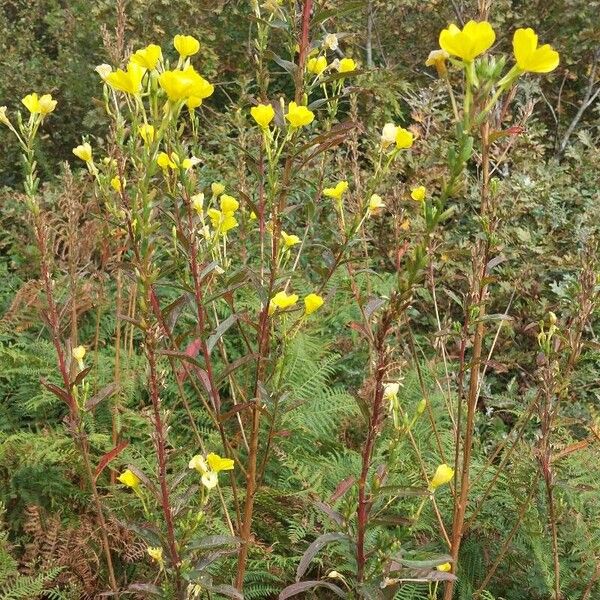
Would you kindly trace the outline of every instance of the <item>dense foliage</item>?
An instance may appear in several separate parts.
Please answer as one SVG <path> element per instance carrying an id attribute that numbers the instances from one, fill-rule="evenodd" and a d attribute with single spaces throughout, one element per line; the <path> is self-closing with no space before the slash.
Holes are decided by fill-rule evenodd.
<path id="1" fill-rule="evenodd" d="M 600 491 L 594 467 L 599 457 L 599 310 L 600 35 L 597 2 L 418 2 L 413 0 L 141 2 L 1 0 L 2 60 L 0 64 L 1 216 L 0 277 L 0 598 L 160 597 L 165 598 L 324 598 L 532 600 L 592 599 L 600 595 Z M 536 53 L 530 26 L 551 47 Z"/>

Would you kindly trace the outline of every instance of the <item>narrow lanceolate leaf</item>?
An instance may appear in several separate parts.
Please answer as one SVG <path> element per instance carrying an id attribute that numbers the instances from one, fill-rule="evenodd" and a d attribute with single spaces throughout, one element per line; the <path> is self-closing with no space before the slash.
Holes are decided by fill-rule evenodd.
<path id="1" fill-rule="evenodd" d="M 208 353 L 210 354 L 215 345 L 228 329 L 239 319 L 239 315 L 235 313 L 228 317 L 228 318 L 221 322 L 215 331 L 215 333 L 209 337 L 207 344 Z"/>
<path id="2" fill-rule="evenodd" d="M 222 595 L 237 600 L 243 600 L 244 598 L 243 594 L 233 586 L 225 584 L 220 585 L 212 586 L 206 586 L 207 590 L 216 594 Z"/>
<path id="3" fill-rule="evenodd" d="M 346 596 L 343 590 L 337 586 L 331 583 L 323 581 L 318 581 L 304 581 L 295 583 L 285 588 L 279 595 L 279 600 L 286 600 L 286 599 L 318 587 L 324 587 L 328 589 L 338 596 L 338 597 L 345 598 Z"/>
<path id="4" fill-rule="evenodd" d="M 145 594 L 149 594 L 153 596 L 162 597 L 162 590 L 158 587 L 151 584 L 143 583 L 134 583 L 128 586 L 128 590 L 136 592 L 140 592 Z"/>
<path id="5" fill-rule="evenodd" d="M 98 392 L 88 399 L 85 405 L 85 410 L 88 411 L 92 410 L 103 400 L 113 395 L 117 390 L 117 384 L 114 382 L 99 390 Z"/>
<path id="6" fill-rule="evenodd" d="M 101 457 L 97 467 L 94 474 L 94 480 L 96 480 L 101 473 L 108 464 L 113 460 L 128 446 L 129 442 L 125 440 L 123 440 L 114 448 L 105 454 Z"/>
<path id="7" fill-rule="evenodd" d="M 404 567 L 418 569 L 431 569 L 437 566 L 448 562 L 452 562 L 452 557 L 448 555 L 441 555 L 432 559 L 422 560 L 416 560 L 404 559 L 400 557 L 395 557 L 394 562 Z"/>
<path id="8" fill-rule="evenodd" d="M 297 581 L 304 575 L 310 563 L 323 547 L 332 542 L 344 541 L 348 541 L 349 539 L 347 535 L 339 533 L 328 533 L 320 536 L 315 540 L 311 544 L 307 549 L 302 557 L 297 569 L 296 576 Z"/>
<path id="9" fill-rule="evenodd" d="M 206 536 L 198 540 L 190 542 L 187 547 L 188 549 L 209 550 L 215 550 L 213 549 L 229 546 L 238 546 L 240 543 L 240 539 L 236 537 L 228 535 L 213 535 L 211 536 Z"/>
<path id="10" fill-rule="evenodd" d="M 43 386 L 63 401 L 68 404 L 69 402 L 69 397 L 66 391 L 60 387 L 45 380 L 46 379 L 41 379 L 40 381 Z"/>

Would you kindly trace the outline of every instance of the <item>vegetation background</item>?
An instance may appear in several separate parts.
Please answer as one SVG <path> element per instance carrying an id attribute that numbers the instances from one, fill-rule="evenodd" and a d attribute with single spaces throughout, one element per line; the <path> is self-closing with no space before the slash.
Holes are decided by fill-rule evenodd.
<path id="1" fill-rule="evenodd" d="M 483 353 L 487 357 L 477 410 L 472 468 L 475 500 L 462 546 L 455 597 L 462 599 L 600 599 L 600 488 L 597 475 L 600 437 L 600 360 L 598 295 L 600 171 L 600 3 L 596 0 L 491 0 L 487 17 L 499 34 L 495 50 L 509 54 L 512 30 L 529 26 L 561 52 L 561 66 L 547 76 L 523 80 L 506 127 L 526 121 L 498 174 L 504 185 L 498 215 L 494 285 L 487 312 L 494 317 Z M 243 0 L 127 0 L 0 0 L 0 101 L 14 114 L 22 97 L 36 89 L 53 94 L 60 108 L 43 128 L 36 156 L 42 201 L 50 212 L 57 298 L 65 337 L 86 344 L 93 362 L 92 385 L 100 390 L 114 379 L 117 302 L 127 313 L 128 283 L 118 292 L 115 281 L 116 264 L 98 213 L 99 199 L 89 176 L 71 151 L 85 138 L 108 153 L 111 140 L 96 65 L 110 63 L 149 43 L 167 44 L 178 33 L 192 34 L 201 41 L 202 74 L 217 87 L 203 107 L 201 126 L 211 130 L 202 150 L 202 175 L 207 182 L 222 180 L 234 196 L 254 183 L 230 131 L 241 124 L 256 90 L 254 47 L 256 22 L 250 2 Z M 101 555 L 100 531 L 92 510 L 79 459 L 64 423 L 64 405 L 40 380 L 58 384 L 54 351 L 43 316 L 38 251 L 25 217 L 19 147 L 6 128 L 0 128 L 0 502 L 4 509 L 0 549 L 0 598 L 95 598 L 109 589 Z M 286 391 L 300 406 L 283 417 L 271 464 L 256 498 L 254 540 L 243 589 L 246 599 L 274 598 L 295 579 L 297 566 L 306 548 L 332 524 L 314 502 L 335 500 L 340 511 L 348 510 L 339 486 L 359 471 L 362 436 L 360 407 L 354 400 L 364 382 L 368 353 L 349 324 L 360 317 L 347 276 L 342 272 L 333 279 L 325 308 L 313 325 L 286 348 Z M 410 183 L 439 186 L 452 133 L 452 115 L 443 83 L 424 62 L 445 26 L 478 17 L 481 2 L 454 0 L 321 0 L 314 9 L 326 16 L 311 36 L 338 33 L 341 51 L 361 65 L 351 98 L 341 105 L 342 116 L 358 121 L 362 131 L 379 131 L 387 121 L 409 126 L 420 135 L 420 145 L 379 191 L 395 218 L 378 220 L 368 241 L 371 278 L 356 278 L 362 294 L 370 298 L 391 294 L 401 223 L 413 218 L 406 200 Z M 422 485 L 422 465 L 431 473 L 440 461 L 439 447 L 453 456 L 451 417 L 446 405 L 445 361 L 453 371 L 459 360 L 459 342 L 452 335 L 461 325 L 474 243 L 476 193 L 467 181 L 461 199 L 467 209 L 443 228 L 438 240 L 436 315 L 430 286 L 422 286 L 410 306 L 410 335 L 393 337 L 402 384 L 400 396 L 408 414 L 426 395 L 429 419 L 417 419 L 409 436 L 397 441 L 393 429 L 385 432 L 379 459 L 395 466 L 389 484 L 399 489 Z M 153 468 L 145 363 L 141 335 L 121 324 L 124 339 L 120 378 L 118 425 L 130 443 L 117 462 Z M 447 552 L 437 530 L 438 508 L 446 524 L 453 518 L 449 495 L 421 511 L 413 496 L 393 495 L 394 516 L 370 531 L 374 560 L 393 544 L 417 561 Z M 135 593 L 151 594 L 157 568 L 146 552 L 147 540 L 135 525 L 136 497 L 118 486 L 107 469 L 102 493 L 109 507 L 107 529 L 123 583 L 145 582 Z M 181 470 L 197 450 L 173 374 L 164 370 L 162 400 L 168 408 L 174 471 Z M 546 379 L 537 336 L 550 311 L 556 314 L 562 343 L 556 347 L 560 366 L 551 386 Z M 346 148 L 325 164 L 327 182 L 367 170 L 367 150 L 351 137 Z M 313 579 L 352 571 L 352 559 L 334 543 L 318 555 L 308 571 Z M 110 450 L 115 414 L 103 408 L 87 426 L 95 460 Z M 276 55 L 270 55 L 270 96 L 294 97 L 293 83 Z M 540 463 L 541 440 L 549 440 L 555 497 L 551 520 Z M 215 448 L 220 440 L 201 404 L 192 394 L 192 408 L 200 435 Z M 393 590 L 396 600 L 433 598 L 438 584 L 407 583 Z M 550 385 L 562 402 L 547 432 L 538 393 Z M 212 536 L 228 534 L 224 519 L 211 515 L 205 527 Z M 217 579 L 235 569 L 229 554 L 210 572 Z M 240 338 L 232 335 L 223 346 L 232 357 L 240 351 Z M 326 247 L 333 234 L 326 228 L 316 243 Z M 585 312 L 580 341 L 570 335 Z M 559 555 L 560 589 L 557 596 L 554 555 Z M 289 220 L 301 231 L 304 217 L 292 212 Z M 557 552 L 553 551 L 552 527 L 557 526 Z M 330 598 L 328 590 L 303 593 Z M 307 256 L 306 271 L 318 271 Z"/>

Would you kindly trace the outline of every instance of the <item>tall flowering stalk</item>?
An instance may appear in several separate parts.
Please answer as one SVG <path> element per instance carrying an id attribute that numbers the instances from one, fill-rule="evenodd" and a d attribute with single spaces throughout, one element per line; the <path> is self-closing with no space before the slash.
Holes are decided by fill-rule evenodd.
<path id="1" fill-rule="evenodd" d="M 39 96 L 35 93 L 31 93 L 21 100 L 29 113 L 28 119 L 24 120 L 21 112 L 17 112 L 17 127 L 12 123 L 6 113 L 6 107 L 0 107 L 0 120 L 16 137 L 21 147 L 24 172 L 25 201 L 28 212 L 32 219 L 36 243 L 40 257 L 40 272 L 47 305 L 46 320 L 57 357 L 58 366 L 63 388 L 42 381 L 46 387 L 66 404 L 68 409 L 68 426 L 76 447 L 81 456 L 89 489 L 93 499 L 95 513 L 100 527 L 100 533 L 111 590 L 117 594 L 118 588 L 107 533 L 107 527 L 90 454 L 90 445 L 84 419 L 89 388 L 84 378 L 87 372 L 83 362 L 86 350 L 82 347 L 73 348 L 71 357 L 69 356 L 63 342 L 59 315 L 54 296 L 54 283 L 52 277 L 51 257 L 48 246 L 48 228 L 45 214 L 38 197 L 39 181 L 35 156 L 35 143 L 38 132 L 47 117 L 55 110 L 57 103 L 49 94 Z M 71 368 L 72 359 L 77 362 L 78 368 Z"/>
<path id="2" fill-rule="evenodd" d="M 435 61 L 430 54 L 429 64 L 436 65 L 439 75 L 448 77 L 444 65 L 447 56 L 464 74 L 463 110 L 459 127 L 460 139 L 470 138 L 477 144 L 480 155 L 479 200 L 479 220 L 482 226 L 482 234 L 474 243 L 469 295 L 461 334 L 459 371 L 457 380 L 458 396 L 455 442 L 455 468 L 458 474 L 454 502 L 451 544 L 452 567 L 455 572 L 464 530 L 465 519 L 469 498 L 471 461 L 477 403 L 481 384 L 482 354 L 485 335 L 486 309 L 489 299 L 488 265 L 495 246 L 496 209 L 499 198 L 497 182 L 491 177 L 491 150 L 501 124 L 494 111 L 503 101 L 503 97 L 515 84 L 518 78 L 526 72 L 545 73 L 558 67 L 559 54 L 548 45 L 538 47 L 537 35 L 530 29 L 519 29 L 514 33 L 513 44 L 516 64 L 503 76 L 504 59 L 482 58 L 495 41 L 496 35 L 490 23 L 484 20 L 468 22 L 461 30 L 454 24 L 440 32 L 439 42 L 441 48 Z M 452 599 L 454 580 L 449 580 L 445 586 L 444 600 Z M 450 88 L 452 103 L 456 106 L 452 88 Z M 463 159 L 468 160 L 473 152 L 468 151 Z M 467 356 L 468 345 L 472 349 Z M 467 405 L 463 416 L 463 404 Z"/>

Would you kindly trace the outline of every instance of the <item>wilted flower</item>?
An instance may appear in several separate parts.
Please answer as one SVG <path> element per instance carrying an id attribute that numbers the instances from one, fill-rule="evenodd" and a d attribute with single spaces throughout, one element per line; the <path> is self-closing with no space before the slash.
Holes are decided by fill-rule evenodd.
<path id="1" fill-rule="evenodd" d="M 7 106 L 0 106 L 0 123 L 1 123 L 9 127 L 12 127 L 12 125 L 6 114 L 7 110 Z"/>
<path id="2" fill-rule="evenodd" d="M 546 73 L 555 69 L 558 65 L 560 60 L 559 53 L 552 48 L 548 43 L 538 47 L 538 37 L 531 28 L 520 28 L 515 31 L 513 39 L 513 49 L 518 68 L 523 72 Z"/>
<path id="3" fill-rule="evenodd" d="M 261 128 L 266 129 L 274 118 L 275 114 L 274 107 L 270 104 L 258 104 L 257 106 L 253 106 L 250 110 L 251 115 L 256 122 Z"/>
<path id="4" fill-rule="evenodd" d="M 174 36 L 174 47 L 179 53 L 182 58 L 194 55 L 198 52 L 200 48 L 200 44 L 198 40 L 192 36 L 186 35 L 181 35 L 179 34 Z"/>
<path id="5" fill-rule="evenodd" d="M 85 357 L 86 351 L 84 346 L 80 345 L 72 349 L 72 356 L 77 362 L 81 371 L 84 367 L 83 358 Z"/>
<path id="6" fill-rule="evenodd" d="M 94 70 L 98 73 L 103 80 L 105 80 L 108 75 L 112 72 L 112 67 L 108 64 L 104 63 L 97 66 L 96 66 Z"/>
<path id="7" fill-rule="evenodd" d="M 339 46 L 338 37 L 334 34 L 327 34 L 324 39 L 323 44 L 324 47 L 330 50 L 335 51 L 337 50 Z"/>
<path id="8" fill-rule="evenodd" d="M 191 200 L 192 206 L 200 216 L 203 212 L 204 199 L 204 195 L 203 193 L 199 193 L 191 197 Z"/>
<path id="9" fill-rule="evenodd" d="M 491 47 L 495 40 L 495 33 L 489 22 L 486 21 L 478 22 L 471 20 L 460 30 L 456 25 L 452 24 L 441 32 L 439 38 L 440 47 L 449 54 L 460 58 L 466 62 L 471 62 L 478 56 L 483 53 Z"/>
<path id="10" fill-rule="evenodd" d="M 450 482 L 454 476 L 454 470 L 446 464 L 442 464 L 438 466 L 436 471 L 430 482 L 429 487 L 430 491 L 434 491 L 440 486 Z"/>
<path id="11" fill-rule="evenodd" d="M 293 306 L 297 303 L 299 297 L 295 294 L 288 294 L 284 291 L 280 291 L 274 295 L 269 304 L 268 312 L 271 316 L 277 309 L 284 310 Z"/>
<path id="12" fill-rule="evenodd" d="M 425 63 L 426 66 L 433 66 L 437 69 L 438 76 L 442 77 L 447 74 L 446 61 L 449 57 L 449 54 L 445 50 L 439 49 L 430 52 L 427 59 Z"/>
<path id="13" fill-rule="evenodd" d="M 399 128 L 393 123 L 386 123 L 382 129 L 381 138 L 381 146 L 385 149 L 392 144 L 396 142 L 396 138 L 397 134 Z"/>
<path id="14" fill-rule="evenodd" d="M 378 214 L 386 206 L 382 199 L 380 195 L 376 194 L 372 194 L 369 200 L 368 211 L 369 216 Z"/>
<path id="15" fill-rule="evenodd" d="M 319 309 L 324 303 L 324 299 L 319 295 L 315 293 L 310 293 L 304 298 L 305 310 L 305 315 L 309 315 L 313 313 Z"/>
<path id="16" fill-rule="evenodd" d="M 397 397 L 400 387 L 400 382 L 388 382 L 383 385 L 383 399 L 388 401 L 397 399 Z"/>
<path id="17" fill-rule="evenodd" d="M 314 119 L 314 113 L 305 106 L 298 106 L 296 102 L 293 101 L 289 103 L 288 111 L 285 116 L 293 128 L 298 128 L 310 124 Z"/>

